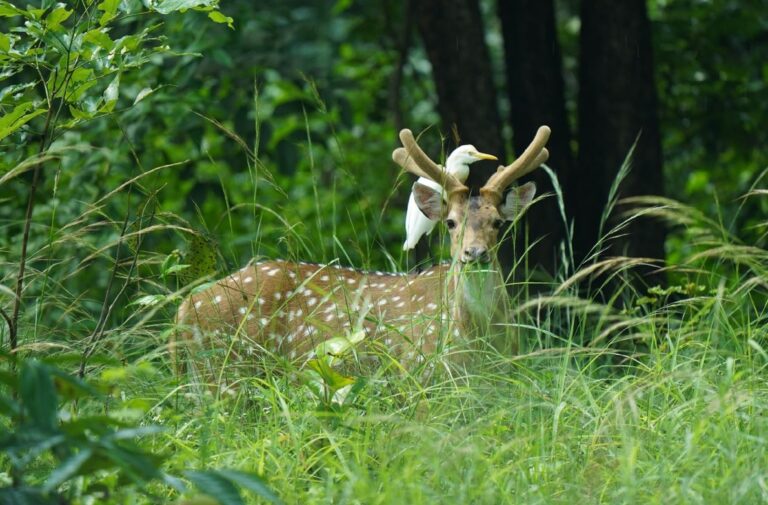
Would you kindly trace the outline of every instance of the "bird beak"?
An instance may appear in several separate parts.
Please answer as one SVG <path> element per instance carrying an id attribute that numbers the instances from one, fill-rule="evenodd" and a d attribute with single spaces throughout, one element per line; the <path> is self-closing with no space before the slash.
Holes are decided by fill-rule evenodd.
<path id="1" fill-rule="evenodd" d="M 480 160 L 493 160 L 495 161 L 499 159 L 497 157 L 493 155 L 480 152 L 472 151 L 470 155 Z"/>

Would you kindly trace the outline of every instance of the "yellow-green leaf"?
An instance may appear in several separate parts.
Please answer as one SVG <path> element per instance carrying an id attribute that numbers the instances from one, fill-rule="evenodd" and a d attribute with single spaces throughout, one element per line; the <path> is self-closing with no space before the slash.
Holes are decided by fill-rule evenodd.
<path id="1" fill-rule="evenodd" d="M 99 21 L 100 26 L 104 26 L 110 21 L 115 18 L 120 0 L 104 0 L 98 4 L 97 9 L 105 12 L 104 13 Z"/>
<path id="2" fill-rule="evenodd" d="M 25 102 L 15 107 L 13 111 L 0 118 L 0 141 L 18 129 L 32 119 L 47 112 L 47 109 L 42 109 L 44 108 L 33 110 L 35 105 L 31 102 Z"/>
<path id="3" fill-rule="evenodd" d="M 55 9 L 46 17 L 45 22 L 49 29 L 54 29 L 60 26 L 62 22 L 69 18 L 73 11 L 72 10 L 68 10 L 64 7 L 60 7 Z"/>
<path id="4" fill-rule="evenodd" d="M 234 29 L 233 22 L 233 18 L 225 15 L 219 11 L 213 10 L 208 13 L 208 17 L 214 22 L 223 24 L 226 23 L 230 29 Z"/>
<path id="5" fill-rule="evenodd" d="M 110 37 L 103 31 L 105 29 L 93 29 L 85 33 L 83 37 L 83 41 L 87 43 L 91 43 L 100 47 L 106 50 L 110 50 L 114 47 L 114 43 Z"/>

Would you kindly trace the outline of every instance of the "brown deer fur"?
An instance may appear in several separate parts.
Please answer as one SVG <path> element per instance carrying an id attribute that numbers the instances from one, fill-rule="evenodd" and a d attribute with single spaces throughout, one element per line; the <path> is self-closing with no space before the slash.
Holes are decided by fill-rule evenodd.
<path id="1" fill-rule="evenodd" d="M 529 149 L 512 165 L 500 168 L 478 196 L 469 197 L 467 188 L 434 165 L 420 150 L 407 129 L 400 135 L 407 150 L 395 150 L 394 159 L 410 172 L 442 182 L 449 191 L 447 206 L 438 192 L 417 182 L 413 187 L 419 209 L 432 219 L 444 219 L 450 232 L 453 263 L 434 267 L 419 275 L 362 271 L 335 265 L 320 265 L 276 260 L 253 264 L 216 282 L 212 286 L 188 297 L 181 305 L 177 314 L 179 341 L 172 342 L 171 352 L 183 350 L 195 363 L 200 352 L 223 352 L 227 363 L 240 362 L 267 352 L 293 359 L 308 357 L 317 344 L 330 338 L 364 330 L 367 341 L 378 341 L 392 354 L 409 362 L 419 362 L 438 349 L 469 338 L 474 330 L 494 323 L 503 309 L 506 292 L 494 255 L 500 227 L 506 221 L 513 220 L 533 198 L 535 187 L 530 183 L 504 193 L 504 189 L 516 178 L 542 163 L 547 153 L 543 146 L 549 133 L 542 128 Z"/>

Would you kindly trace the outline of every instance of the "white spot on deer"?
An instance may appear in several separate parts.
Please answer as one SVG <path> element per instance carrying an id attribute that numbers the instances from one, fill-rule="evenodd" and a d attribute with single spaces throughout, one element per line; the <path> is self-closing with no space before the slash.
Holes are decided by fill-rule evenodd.
<path id="1" fill-rule="evenodd" d="M 381 276 L 385 275 L 384 272 L 380 271 L 376 271 L 375 273 L 377 276 Z"/>
<path id="2" fill-rule="evenodd" d="M 391 346 L 392 344 L 393 343 L 391 338 L 386 338 L 384 342 L 386 346 Z"/>
<path id="3" fill-rule="evenodd" d="M 202 301 L 198 301 L 194 303 L 194 307 L 195 309 L 199 309 L 202 305 L 203 302 Z"/>
<path id="4" fill-rule="evenodd" d="M 222 296 L 220 295 L 216 295 L 214 298 L 214 303 L 219 304 L 222 300 Z"/>
<path id="5" fill-rule="evenodd" d="M 289 322 L 294 320 L 295 315 L 294 311 L 289 311 L 287 317 Z"/>
<path id="6" fill-rule="evenodd" d="M 282 293 L 278 292 L 275 292 L 274 297 L 276 300 L 280 300 L 282 297 Z"/>
<path id="7" fill-rule="evenodd" d="M 238 310 L 238 312 L 242 315 L 246 314 L 247 310 L 247 307 L 240 307 Z"/>
<path id="8" fill-rule="evenodd" d="M 421 295 L 417 297 L 416 300 L 418 302 L 424 301 L 426 297 L 424 296 L 426 295 Z"/>
<path id="9" fill-rule="evenodd" d="M 454 328 L 453 332 L 453 336 L 457 338 L 461 337 L 460 336 L 460 330 L 458 328 Z"/>
<path id="10" fill-rule="evenodd" d="M 406 304 L 406 302 L 404 301 L 402 301 L 395 306 L 398 308 L 403 308 Z"/>
<path id="11" fill-rule="evenodd" d="M 346 280 L 347 284 L 353 285 L 358 281 L 354 278 L 347 278 Z"/>
<path id="12" fill-rule="evenodd" d="M 246 317 L 247 320 L 253 320 L 255 317 L 256 316 L 252 313 L 249 313 Z"/>
<path id="13" fill-rule="evenodd" d="M 261 318 L 259 321 L 262 326 L 265 327 L 268 325 L 269 321 L 267 318 Z"/>
<path id="14" fill-rule="evenodd" d="M 434 303 L 430 303 L 428 304 L 427 305 L 427 309 L 432 310 L 436 310 L 438 306 Z"/>
<path id="15" fill-rule="evenodd" d="M 331 313 L 325 317 L 325 321 L 328 322 L 329 322 L 336 318 L 335 314 Z"/>
<path id="16" fill-rule="evenodd" d="M 406 359 L 408 360 L 412 360 L 414 357 L 415 353 L 413 351 L 406 353 Z"/>
<path id="17" fill-rule="evenodd" d="M 425 361 L 425 357 L 422 355 L 418 355 L 416 359 L 417 363 L 421 364 L 422 363 Z"/>
<path id="18" fill-rule="evenodd" d="M 317 304 L 317 299 L 313 297 L 310 297 L 307 301 L 307 305 L 311 307 Z"/>
<path id="19" fill-rule="evenodd" d="M 324 275 L 320 277 L 320 279 L 321 281 L 326 282 L 329 280 L 329 276 L 328 275 Z"/>
<path id="20" fill-rule="evenodd" d="M 296 317 L 301 317 L 303 314 L 303 310 L 301 309 L 297 309 L 295 313 Z"/>
<path id="21" fill-rule="evenodd" d="M 296 350 L 292 350 L 290 354 L 290 358 L 293 359 L 295 359 L 297 354 Z"/>
<path id="22" fill-rule="evenodd" d="M 401 297 L 399 296 L 395 296 L 390 299 L 394 302 L 397 302 L 401 300 Z"/>
<path id="23" fill-rule="evenodd" d="M 257 302 L 260 305 L 264 305 L 265 301 L 264 299 L 260 298 L 259 299 L 258 297 Z"/>
<path id="24" fill-rule="evenodd" d="M 192 325 L 192 330 L 193 338 L 196 343 L 201 344 L 203 341 L 203 335 L 198 325 L 194 325 L 193 327 Z"/>
<path id="25" fill-rule="evenodd" d="M 287 335 L 285 340 L 289 343 L 293 342 L 295 336 L 296 335 L 292 332 Z"/>
<path id="26" fill-rule="evenodd" d="M 267 271 L 271 269 L 272 268 L 269 264 L 265 264 L 259 268 L 263 271 Z"/>
<path id="27" fill-rule="evenodd" d="M 247 283 L 251 283 L 253 281 L 253 277 L 252 276 L 248 276 L 242 281 L 247 284 Z"/>
<path id="28" fill-rule="evenodd" d="M 266 273 L 269 276 L 274 276 L 282 270 L 279 268 L 275 268 Z"/>
<path id="29" fill-rule="evenodd" d="M 331 304 L 322 312 L 328 314 L 329 313 L 334 312 L 336 308 L 335 305 Z"/>
<path id="30" fill-rule="evenodd" d="M 313 294 L 313 291 L 310 289 L 305 287 L 302 291 L 302 293 L 304 296 L 308 296 Z"/>
<path id="31" fill-rule="evenodd" d="M 288 275 L 291 279 L 295 279 L 297 276 L 298 275 L 294 272 L 289 270 Z"/>
<path id="32" fill-rule="evenodd" d="M 427 326 L 427 330 L 428 334 L 433 335 L 435 331 L 435 327 L 434 324 L 430 324 Z"/>
<path id="33" fill-rule="evenodd" d="M 379 306 L 382 306 L 386 304 L 387 302 L 387 300 L 383 298 L 377 302 L 378 307 Z"/>

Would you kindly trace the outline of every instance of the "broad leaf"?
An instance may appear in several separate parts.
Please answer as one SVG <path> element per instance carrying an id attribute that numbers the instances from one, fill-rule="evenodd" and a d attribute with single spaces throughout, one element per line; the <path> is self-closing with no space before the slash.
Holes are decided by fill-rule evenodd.
<path id="1" fill-rule="evenodd" d="M 18 129 L 32 119 L 47 112 L 47 108 L 35 109 L 33 102 L 26 102 L 16 106 L 14 110 L 0 118 L 0 141 Z"/>
<path id="2" fill-rule="evenodd" d="M 51 491 L 75 475 L 82 466 L 93 454 L 93 449 L 86 447 L 77 452 L 62 462 L 57 468 L 53 470 L 44 484 L 42 490 L 47 493 Z"/>
<path id="3" fill-rule="evenodd" d="M 203 493 L 216 498 L 221 505 L 243 505 L 244 503 L 238 489 L 233 485 L 231 481 L 220 475 L 214 471 L 197 471 L 192 470 L 184 472 L 184 476 L 188 479 Z"/>
<path id="4" fill-rule="evenodd" d="M 57 410 L 58 398 L 54 386 L 53 379 L 46 366 L 34 360 L 26 360 L 22 366 L 20 378 L 20 396 L 28 417 L 27 421 L 31 425 L 41 430 L 51 432 L 55 430 L 57 422 Z"/>
<path id="5" fill-rule="evenodd" d="M 266 483 L 262 478 L 255 474 L 232 470 L 223 469 L 214 471 L 242 488 L 248 490 L 274 504 L 278 505 L 283 503 L 277 495 Z"/>
<path id="6" fill-rule="evenodd" d="M 158 12 L 162 14 L 169 14 L 176 11 L 189 9 L 199 7 L 207 7 L 215 4 L 215 0 L 165 0 L 158 2 L 154 2 L 153 8 Z"/>

